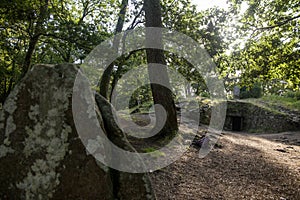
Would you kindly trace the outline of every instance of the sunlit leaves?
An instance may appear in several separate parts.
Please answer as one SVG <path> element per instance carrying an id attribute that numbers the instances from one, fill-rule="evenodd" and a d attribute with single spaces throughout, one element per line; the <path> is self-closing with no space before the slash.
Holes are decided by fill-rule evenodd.
<path id="1" fill-rule="evenodd" d="M 299 40 L 300 36 L 299 32 L 300 14 L 300 6 L 299 1 L 295 0 L 267 0 L 257 1 L 249 0 L 239 1 L 233 0 L 232 3 L 234 8 L 239 8 L 242 2 L 246 2 L 249 7 L 240 19 L 240 27 L 243 31 L 243 35 L 240 36 L 246 40 L 243 48 L 236 48 L 231 58 L 235 64 L 236 68 L 242 71 L 241 78 L 242 85 L 250 85 L 257 81 L 262 82 L 267 85 L 274 80 L 283 80 L 289 83 L 285 86 L 292 89 L 300 89 L 300 68 L 299 61 L 300 57 Z"/>

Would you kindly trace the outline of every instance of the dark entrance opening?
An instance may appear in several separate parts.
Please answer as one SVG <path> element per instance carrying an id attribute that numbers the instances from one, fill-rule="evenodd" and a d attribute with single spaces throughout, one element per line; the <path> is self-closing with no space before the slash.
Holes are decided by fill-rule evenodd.
<path id="1" fill-rule="evenodd" d="M 242 117 L 241 117 L 236 116 L 232 117 L 232 131 L 241 131 L 242 129 Z"/>

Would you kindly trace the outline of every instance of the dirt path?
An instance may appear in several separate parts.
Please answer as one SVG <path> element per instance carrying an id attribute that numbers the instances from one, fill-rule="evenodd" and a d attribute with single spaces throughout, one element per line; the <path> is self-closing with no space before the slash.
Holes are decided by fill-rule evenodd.
<path id="1" fill-rule="evenodd" d="M 236 134 L 227 132 L 220 138 L 219 142 L 223 148 L 215 149 L 207 156 L 203 159 L 198 158 L 198 149 L 192 147 L 178 161 L 167 167 L 151 174 L 152 182 L 158 199 L 165 200 L 170 199 L 175 200 L 228 199 L 273 199 L 280 200 L 289 199 L 300 200 L 300 147 L 296 145 L 292 145 L 289 141 L 300 141 L 300 132 L 296 133 L 289 133 L 266 135 L 262 135 Z"/>

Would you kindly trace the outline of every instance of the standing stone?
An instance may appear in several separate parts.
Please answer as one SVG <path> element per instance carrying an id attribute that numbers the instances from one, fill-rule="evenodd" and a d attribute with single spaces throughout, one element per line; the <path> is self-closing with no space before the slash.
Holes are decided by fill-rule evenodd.
<path id="1" fill-rule="evenodd" d="M 236 85 L 235 87 L 234 85 L 233 93 L 234 99 L 239 99 L 240 97 L 240 87 Z"/>
<path id="2" fill-rule="evenodd" d="M 113 185 L 109 168 L 96 161 L 93 156 L 88 154 L 77 133 L 73 119 L 72 106 L 72 97 L 74 81 L 78 72 L 78 68 L 75 65 L 67 64 L 53 66 L 51 65 L 38 65 L 33 67 L 14 89 L 7 99 L 3 106 L 3 110 L 0 110 L 0 199 L 96 199 L 114 199 Z M 131 182 L 131 188 L 125 188 L 124 199 L 130 199 L 125 190 L 132 190 L 136 193 L 140 192 L 134 188 L 137 182 Z M 83 117 L 89 117 L 89 111 L 83 108 L 82 113 Z M 87 103 L 83 94 L 81 97 L 83 104 Z M 101 115 L 98 113 L 101 127 L 103 125 Z M 84 105 L 78 105 L 84 107 Z"/>

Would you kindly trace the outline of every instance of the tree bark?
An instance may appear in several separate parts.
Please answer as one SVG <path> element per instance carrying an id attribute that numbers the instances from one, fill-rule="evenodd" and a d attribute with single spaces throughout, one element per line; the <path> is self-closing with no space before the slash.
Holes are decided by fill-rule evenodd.
<path id="1" fill-rule="evenodd" d="M 115 52 L 117 52 L 119 47 L 120 41 L 120 37 L 115 36 L 117 35 L 119 33 L 121 33 L 123 28 L 126 14 L 126 10 L 128 5 L 128 0 L 122 0 L 121 9 L 119 13 L 119 16 L 115 32 L 115 35 L 113 42 L 113 48 Z M 104 98 L 108 99 L 108 95 L 109 87 L 112 71 L 113 71 L 114 63 L 111 63 L 106 69 L 103 74 L 100 83 L 100 93 Z"/>
<path id="2" fill-rule="evenodd" d="M 152 83 L 159 82 L 166 86 L 170 85 L 166 64 L 164 53 L 162 49 L 162 37 L 161 33 L 156 33 L 155 37 L 146 32 L 146 44 L 157 43 L 161 48 L 159 49 L 146 49 L 148 68 L 149 78 Z M 166 87 L 159 84 L 151 84 L 151 88 L 154 101 L 155 104 L 159 104 L 163 106 L 167 113 L 167 119 L 162 130 L 156 136 L 159 138 L 169 136 L 174 136 L 178 129 L 176 110 L 174 101 L 172 97 L 172 91 Z M 161 6 L 159 0 L 144 0 L 144 6 L 146 21 L 146 27 L 156 27 L 161 28 L 163 27 L 162 22 Z M 156 109 L 156 121 L 162 121 L 161 116 Z M 153 63 L 159 64 L 161 65 L 153 65 Z"/>
<path id="3" fill-rule="evenodd" d="M 32 57 L 35 50 L 35 48 L 39 40 L 39 37 L 42 35 L 43 31 L 43 24 L 47 16 L 49 0 L 41 0 L 40 13 L 35 26 L 33 36 L 30 37 L 29 46 L 25 56 L 25 58 L 22 69 L 22 76 L 24 76 L 29 69 L 31 64 Z"/>
<path id="4" fill-rule="evenodd" d="M 112 180 L 113 186 L 113 193 L 114 199 L 130 200 L 137 199 L 144 199 L 155 200 L 156 198 L 155 194 L 152 188 L 151 182 L 148 173 L 129 173 L 120 171 L 110 168 L 110 175 Z M 96 93 L 95 97 L 96 103 L 101 113 L 104 125 L 105 130 L 107 134 L 108 139 L 113 142 L 113 144 L 118 146 L 124 150 L 138 153 L 135 149 L 130 143 L 127 139 L 126 134 L 121 130 L 116 122 L 115 122 L 113 114 L 114 110 L 113 106 L 103 97 Z M 118 165 L 123 163 L 118 163 L 117 154 L 116 156 L 112 150 L 111 153 L 111 159 L 114 159 L 113 162 Z"/>

